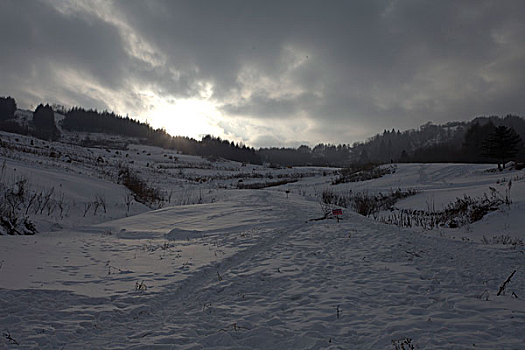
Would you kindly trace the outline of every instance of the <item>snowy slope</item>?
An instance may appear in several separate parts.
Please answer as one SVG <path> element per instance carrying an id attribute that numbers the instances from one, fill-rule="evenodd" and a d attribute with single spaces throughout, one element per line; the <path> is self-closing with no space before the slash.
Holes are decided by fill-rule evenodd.
<path id="1" fill-rule="evenodd" d="M 418 193 L 396 203 L 397 208 L 433 211 L 441 210 L 453 201 L 466 195 L 476 198 L 491 194 L 491 187 L 495 189 L 500 197 L 504 197 L 511 180 L 510 199 L 513 205 L 507 206 L 501 206 L 499 211 L 487 214 L 481 221 L 454 230 L 450 229 L 438 230 L 438 234 L 461 239 L 471 239 L 479 242 L 484 236 L 490 238 L 503 235 L 525 241 L 525 217 L 522 213 L 525 207 L 525 171 L 508 170 L 500 172 L 495 170 L 495 165 L 477 164 L 397 164 L 395 174 L 389 174 L 377 179 L 366 181 L 347 183 L 334 186 L 326 184 L 326 179 L 320 178 L 310 178 L 302 182 L 288 185 L 294 193 L 300 193 L 314 198 L 318 197 L 323 190 L 328 189 L 337 193 L 346 193 L 350 191 L 370 193 L 382 193 L 386 194 L 393 190 L 400 189 L 404 190 L 415 189 Z"/>
<path id="2" fill-rule="evenodd" d="M 0 236 L 0 348 L 78 348 L 283 349 L 382 349 L 411 344 L 417 349 L 521 349 L 525 340 L 525 309 L 524 246 L 482 242 L 481 237 L 502 234 L 523 238 L 524 171 L 488 172 L 492 165 L 432 164 L 398 164 L 396 173 L 373 180 L 332 186 L 332 169 L 309 168 L 273 169 L 225 161 L 213 162 L 151 147 L 130 144 L 127 150 L 88 148 L 57 143 L 50 144 L 4 133 L 1 138 L 20 148 L 0 149 L 6 181 L 23 174 L 35 189 L 55 187 L 73 209 L 63 217 L 39 215 L 32 217 L 42 230 L 34 236 Z M 461 195 L 480 195 L 493 186 L 503 191 L 512 178 L 512 203 L 464 228 L 423 231 L 382 224 L 344 209 L 343 220 L 310 220 L 322 217 L 319 195 L 324 190 L 386 192 L 393 188 L 417 188 L 421 192 L 395 204 L 407 208 L 441 207 Z M 146 180 L 174 197 L 156 211 L 136 202 L 128 212 L 122 199 L 127 190 L 115 180 L 118 164 L 124 161 Z M 262 190 L 235 190 L 240 179 L 245 183 L 268 182 L 289 178 L 298 181 Z M 83 215 L 83 207 L 98 193 L 104 193 L 108 211 Z M 74 159 L 44 155 L 51 148 Z M 516 271 L 498 297 L 498 292 L 512 272 Z M 105 163 L 96 163 L 102 155 Z"/>
<path id="3" fill-rule="evenodd" d="M 22 347 L 74 348 L 85 347 L 126 348 L 155 345 L 182 348 L 390 348 L 392 340 L 409 338 L 419 348 L 517 348 L 522 347 L 525 304 L 511 294 L 523 295 L 525 285 L 520 268 L 524 262 L 523 250 L 512 250 L 420 234 L 372 222 L 360 216 L 349 213 L 344 221 L 306 221 L 319 215 L 317 204 L 293 195 L 288 199 L 275 191 L 241 191 L 232 194 L 232 203 L 172 208 L 141 215 L 141 221 L 131 218 L 94 227 L 90 233 L 55 233 L 50 236 L 12 237 L 3 240 L 0 298 L 4 312 L 0 323 Z M 499 286 L 514 269 L 519 269 L 504 296 L 496 296 Z M 26 248 L 43 253 L 33 259 L 18 257 Z M 146 239 L 141 233 L 147 220 L 157 224 Z M 106 227 L 125 229 L 123 236 L 103 234 Z M 16 284 L 20 273 L 28 273 L 26 283 Z M 181 240 L 180 232 L 198 232 Z M 143 281 L 147 290 L 134 290 Z"/>

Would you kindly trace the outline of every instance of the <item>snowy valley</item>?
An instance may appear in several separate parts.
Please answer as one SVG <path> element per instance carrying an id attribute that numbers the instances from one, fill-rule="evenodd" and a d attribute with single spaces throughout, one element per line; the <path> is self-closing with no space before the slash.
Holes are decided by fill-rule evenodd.
<path id="1" fill-rule="evenodd" d="M 388 164 L 376 179 L 352 178 L 342 181 L 342 169 L 317 167 L 274 167 L 184 155 L 179 152 L 135 143 L 133 139 L 97 134 L 65 133 L 61 142 L 49 142 L 31 137 L 0 132 L 0 175 L 4 205 L 20 216 L 15 225 L 0 227 L 0 348 L 34 348 L 65 349 L 93 348 L 262 349 L 520 349 L 525 342 L 525 280 L 523 268 L 525 260 L 525 171 L 509 167 L 499 172 L 493 164 Z M 373 207 L 360 216 L 360 202 Z M 332 215 L 334 209 L 343 209 L 341 218 Z"/>

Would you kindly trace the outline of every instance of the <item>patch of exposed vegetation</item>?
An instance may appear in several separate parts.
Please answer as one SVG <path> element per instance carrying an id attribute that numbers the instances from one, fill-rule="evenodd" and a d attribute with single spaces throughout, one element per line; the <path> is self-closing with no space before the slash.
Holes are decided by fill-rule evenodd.
<path id="1" fill-rule="evenodd" d="M 123 185 L 133 192 L 134 198 L 137 202 L 141 203 L 153 208 L 158 208 L 164 200 L 163 196 L 160 190 L 150 186 L 148 183 L 132 172 L 128 167 L 122 166 L 119 171 L 119 178 Z"/>
<path id="2" fill-rule="evenodd" d="M 466 195 L 462 198 L 458 198 L 453 202 L 449 203 L 446 208 L 440 211 L 436 211 L 405 209 L 397 210 L 386 216 L 379 217 L 378 220 L 385 223 L 396 225 L 402 227 L 421 227 L 425 229 L 431 229 L 438 227 L 457 228 L 481 220 L 484 216 L 490 212 L 498 210 L 504 204 L 510 205 L 510 199 L 508 194 L 504 197 L 492 187 L 490 196 L 485 193 L 482 197 L 473 197 Z"/>
<path id="3" fill-rule="evenodd" d="M 403 338 L 401 339 L 394 339 L 391 341 L 394 350 L 411 350 L 415 349 L 415 347 L 413 343 L 411 338 Z"/>
<path id="4" fill-rule="evenodd" d="M 367 192 L 354 192 L 351 190 L 345 194 L 339 193 L 329 190 L 322 191 L 321 199 L 324 203 L 352 209 L 353 210 L 361 215 L 368 216 L 375 214 L 382 210 L 388 210 L 392 209 L 395 203 L 399 200 L 416 194 L 417 190 L 411 189 L 405 190 L 397 189 L 385 194 L 381 193 L 375 194 L 370 194 Z"/>
<path id="5" fill-rule="evenodd" d="M 343 183 L 364 181 L 379 178 L 385 175 L 395 173 L 396 170 L 396 166 L 389 166 L 385 167 L 379 166 L 372 164 L 366 164 L 368 165 L 353 166 L 346 168 L 340 170 L 337 178 L 332 181 L 332 185 L 335 185 Z"/>
<path id="6" fill-rule="evenodd" d="M 127 141 L 121 140 L 113 140 L 105 138 L 99 138 L 93 139 L 87 136 L 83 139 L 79 141 L 80 146 L 84 147 L 97 148 L 106 149 L 123 150 L 121 151 L 128 150 L 129 145 Z"/>
<path id="7" fill-rule="evenodd" d="M 294 183 L 298 181 L 297 179 L 285 179 L 277 181 L 272 181 L 255 183 L 245 184 L 241 182 L 237 183 L 237 188 L 242 189 L 262 189 L 264 188 L 278 186 L 290 183 Z"/>
<path id="8" fill-rule="evenodd" d="M 516 237 L 512 237 L 508 235 L 495 235 L 490 238 L 488 238 L 484 236 L 480 241 L 484 244 L 491 245 L 495 245 L 499 244 L 504 245 L 510 245 L 514 247 L 520 246 L 524 246 L 524 243 L 522 239 Z"/>
<path id="9" fill-rule="evenodd" d="M 31 235 L 36 233 L 37 231 L 34 225 L 29 219 L 28 213 L 35 202 L 36 197 L 29 193 L 27 179 L 20 178 L 12 184 L 7 183 L 4 176 L 5 168 L 5 163 L 4 161 L 0 176 L 0 202 L 0 235 L 4 234 L 13 235 Z"/>

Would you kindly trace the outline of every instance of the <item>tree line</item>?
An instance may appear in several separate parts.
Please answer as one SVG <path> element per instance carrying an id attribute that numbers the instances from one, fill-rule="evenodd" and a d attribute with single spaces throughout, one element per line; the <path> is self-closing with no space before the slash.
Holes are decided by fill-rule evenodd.
<path id="1" fill-rule="evenodd" d="M 363 142 L 357 142 L 351 145 L 340 145 L 320 144 L 312 148 L 304 145 L 297 148 L 266 148 L 258 150 L 264 161 L 284 165 L 348 166 L 352 164 L 421 162 L 422 163 L 488 163 L 492 162 L 497 163 L 499 167 L 504 167 L 505 162 L 512 160 L 525 161 L 525 148 L 522 140 L 525 140 L 525 119 L 518 116 L 510 115 L 503 118 L 495 116 L 489 117 L 478 117 L 469 122 L 450 122 L 443 125 L 425 124 L 418 129 L 407 130 L 402 132 L 398 130 L 385 130 Z"/>
<path id="2" fill-rule="evenodd" d="M 11 97 L 0 97 L 0 130 L 25 135 L 29 135 L 48 140 L 58 140 L 60 137 L 60 132 L 56 126 L 54 112 L 51 106 L 40 104 L 32 114 L 32 120 L 16 120 L 16 114 L 17 108 L 16 101 Z"/>
<path id="3" fill-rule="evenodd" d="M 165 129 L 154 129 L 148 124 L 110 112 L 74 107 L 68 110 L 60 107 L 60 112 L 65 115 L 60 125 L 62 129 L 70 131 L 105 133 L 137 138 L 138 142 L 170 149 L 175 149 L 183 153 L 216 159 L 223 158 L 241 162 L 258 164 L 265 163 L 280 166 L 347 166 L 353 164 L 401 162 L 447 162 L 478 163 L 495 162 L 502 169 L 508 160 L 525 161 L 525 148 L 522 141 L 525 137 L 525 119 L 514 115 L 508 115 L 503 118 L 496 116 L 476 118 L 468 122 L 451 122 L 441 125 L 436 125 L 430 122 L 423 125 L 418 128 L 404 131 L 394 130 L 385 130 L 363 142 L 335 145 L 322 143 L 312 147 L 305 145 L 295 148 L 262 148 L 258 150 L 247 146 L 209 135 L 203 137 L 200 141 L 187 137 L 169 135 Z M 57 140 L 61 137 L 55 121 L 53 107 L 41 104 L 35 110 L 31 121 L 22 123 L 16 119 L 16 101 L 11 97 L 0 97 L 0 129 L 5 131 L 35 136 L 43 139 Z"/>
<path id="4" fill-rule="evenodd" d="M 128 117 L 124 117 L 112 112 L 74 107 L 68 110 L 57 105 L 64 116 L 60 123 L 60 127 L 64 130 L 80 132 L 104 133 L 136 138 L 139 143 L 162 147 L 168 149 L 175 149 L 185 154 L 202 156 L 214 160 L 222 158 L 247 163 L 261 164 L 261 158 L 254 148 L 209 135 L 205 136 L 200 141 L 187 137 L 169 135 L 165 129 L 154 129 L 148 123 L 144 123 Z M 55 113 L 52 106 L 40 104 L 33 113 L 32 119 L 26 123 L 16 119 L 16 101 L 11 97 L 1 97 L 0 102 L 0 130 L 21 134 L 29 135 L 48 140 L 58 140 L 61 136 L 55 120 Z"/>

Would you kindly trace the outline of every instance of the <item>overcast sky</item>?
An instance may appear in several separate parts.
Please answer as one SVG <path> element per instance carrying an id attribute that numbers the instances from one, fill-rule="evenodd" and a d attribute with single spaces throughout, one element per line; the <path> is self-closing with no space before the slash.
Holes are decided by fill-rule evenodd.
<path id="1" fill-rule="evenodd" d="M 305 1 L 245 1 L 199 0 L 183 1 L 74 1 L 0 0 L 0 96 L 12 95 L 22 109 L 44 102 L 109 110 L 148 122 L 155 127 L 165 127 L 171 134 L 197 137 L 209 133 L 257 147 L 326 143 L 351 143 L 363 140 L 383 130 L 416 128 L 427 121 L 438 123 L 455 120 L 468 120 L 480 115 L 525 114 L 525 1 Z"/>

